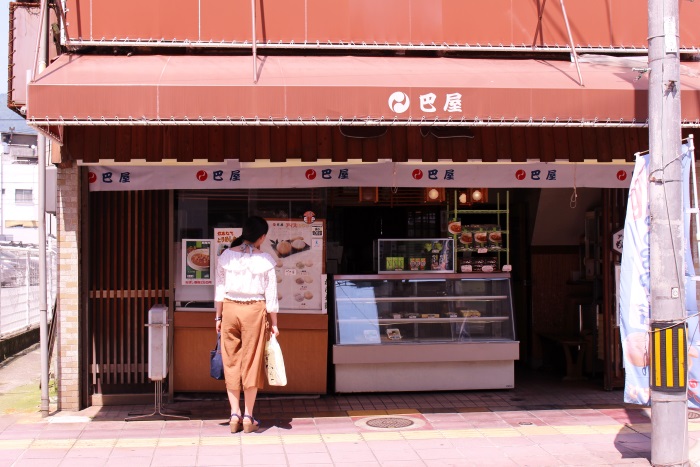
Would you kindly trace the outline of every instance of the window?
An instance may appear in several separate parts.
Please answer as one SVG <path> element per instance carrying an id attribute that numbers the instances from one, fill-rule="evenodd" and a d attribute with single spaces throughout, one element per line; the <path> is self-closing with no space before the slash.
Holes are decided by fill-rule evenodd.
<path id="1" fill-rule="evenodd" d="M 25 204 L 33 202 L 33 194 L 32 189 L 15 189 L 15 204 Z"/>

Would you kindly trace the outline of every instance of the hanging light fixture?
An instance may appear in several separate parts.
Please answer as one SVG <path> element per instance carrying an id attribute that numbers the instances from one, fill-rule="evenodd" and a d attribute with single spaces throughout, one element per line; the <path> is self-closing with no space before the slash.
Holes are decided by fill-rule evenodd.
<path id="1" fill-rule="evenodd" d="M 359 202 L 370 202 L 377 203 L 379 199 L 378 187 L 359 187 Z"/>
<path id="2" fill-rule="evenodd" d="M 488 190 L 485 188 L 472 188 L 461 191 L 459 194 L 458 197 L 459 204 L 469 206 L 475 203 L 484 203 L 488 202 Z"/>
<path id="3" fill-rule="evenodd" d="M 425 202 L 444 202 L 445 198 L 445 188 L 425 188 Z"/>

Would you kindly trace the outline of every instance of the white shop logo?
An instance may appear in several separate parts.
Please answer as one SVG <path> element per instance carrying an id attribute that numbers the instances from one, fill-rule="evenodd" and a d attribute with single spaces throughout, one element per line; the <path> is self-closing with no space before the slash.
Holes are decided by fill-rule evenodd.
<path id="1" fill-rule="evenodd" d="M 410 105 L 410 100 L 407 94 L 400 91 L 396 91 L 390 95 L 388 102 L 390 109 L 394 112 L 398 114 L 406 112 Z M 446 93 L 445 98 L 444 105 L 442 110 L 446 112 L 462 112 L 462 103 L 461 99 L 462 95 L 459 93 Z M 437 98 L 436 94 L 432 93 L 428 93 L 419 96 L 420 107 L 422 112 L 429 113 L 433 113 L 437 111 L 435 105 Z"/>
<path id="2" fill-rule="evenodd" d="M 398 91 L 391 94 L 389 98 L 388 103 L 390 109 L 396 113 L 403 113 L 410 107 L 410 101 L 409 96 L 402 92 Z"/>

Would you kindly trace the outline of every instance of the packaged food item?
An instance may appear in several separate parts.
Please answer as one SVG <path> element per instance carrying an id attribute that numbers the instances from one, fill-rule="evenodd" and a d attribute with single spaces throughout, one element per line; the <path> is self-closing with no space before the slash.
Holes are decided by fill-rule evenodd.
<path id="1" fill-rule="evenodd" d="M 489 249 L 495 251 L 503 249 L 503 243 L 502 232 L 499 227 L 495 229 L 488 232 Z"/>
<path id="2" fill-rule="evenodd" d="M 461 272 L 473 272 L 473 267 L 474 263 L 472 257 L 465 257 L 467 258 L 462 258 L 461 262 L 460 267 Z"/>
<path id="3" fill-rule="evenodd" d="M 399 270 L 404 270 L 405 261 L 405 257 L 386 257 L 386 270 L 390 271 Z"/>
<path id="4" fill-rule="evenodd" d="M 482 227 L 480 227 L 480 230 L 474 231 L 474 241 L 475 247 L 478 251 L 482 249 L 488 249 L 489 239 L 488 232 Z"/>
<path id="5" fill-rule="evenodd" d="M 448 233 L 452 235 L 457 235 L 461 234 L 462 230 L 462 228 L 461 221 L 453 221 L 448 224 Z"/>
<path id="6" fill-rule="evenodd" d="M 480 317 L 482 313 L 478 310 L 472 309 L 467 309 L 465 310 L 460 310 L 461 313 L 463 317 L 468 317 L 466 318 L 473 317 Z"/>
<path id="7" fill-rule="evenodd" d="M 465 230 L 463 229 L 460 236 L 458 240 L 461 245 L 468 251 L 474 250 L 474 243 L 473 232 L 469 230 Z"/>

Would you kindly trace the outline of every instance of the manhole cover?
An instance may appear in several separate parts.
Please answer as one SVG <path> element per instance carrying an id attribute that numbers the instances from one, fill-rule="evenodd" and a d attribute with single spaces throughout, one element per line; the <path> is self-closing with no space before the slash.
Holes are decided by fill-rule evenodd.
<path id="1" fill-rule="evenodd" d="M 377 418 L 366 421 L 366 425 L 376 428 L 384 428 L 391 429 L 404 428 L 413 425 L 414 423 L 412 420 L 403 418 L 388 418 L 384 417 L 382 418 Z"/>

